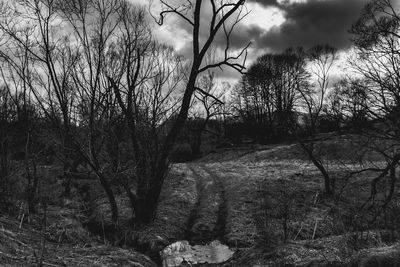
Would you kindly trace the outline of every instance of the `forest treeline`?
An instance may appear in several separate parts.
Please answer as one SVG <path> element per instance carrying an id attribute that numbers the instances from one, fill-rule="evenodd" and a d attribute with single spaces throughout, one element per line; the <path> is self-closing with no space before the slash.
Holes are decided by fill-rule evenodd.
<path id="1" fill-rule="evenodd" d="M 214 146 L 227 146 L 248 139 L 263 143 L 290 141 L 298 143 L 306 155 L 321 173 L 326 195 L 335 195 L 334 180 L 316 150 L 316 143 L 321 141 L 320 133 L 334 132 L 359 134 L 366 138 L 370 149 L 380 154 L 386 163 L 384 167 L 374 168 L 377 175 L 371 186 L 371 201 L 376 193 L 378 182 L 390 176 L 391 193 L 384 202 L 389 202 L 394 189 L 400 157 L 399 146 L 400 129 L 399 118 L 400 97 L 399 14 L 388 0 L 375 0 L 366 5 L 360 17 L 349 30 L 352 35 L 353 48 L 348 72 L 339 77 L 332 74 L 338 59 L 338 51 L 327 43 L 308 48 L 289 48 L 280 53 L 266 53 L 245 67 L 248 45 L 239 51 L 233 51 L 230 46 L 232 35 L 246 12 L 244 0 L 230 1 L 211 1 L 211 18 L 208 24 L 208 35 L 200 37 L 200 19 L 203 12 L 202 1 L 188 1 L 187 5 L 175 7 L 162 0 L 159 15 L 149 14 L 147 10 L 128 1 L 112 0 L 90 1 L 27 0 L 15 2 L 2 1 L 0 12 L 0 48 L 1 70 L 0 109 L 0 200 L 4 210 L 18 198 L 28 202 L 29 212 L 34 213 L 37 205 L 45 198 L 46 193 L 39 190 L 40 176 L 37 169 L 44 165 L 59 166 L 62 170 L 59 176 L 63 188 L 60 197 L 69 197 L 74 180 L 94 175 L 111 205 L 113 222 L 118 222 L 118 207 L 115 199 L 116 192 L 129 198 L 135 223 L 142 224 L 151 221 L 156 210 L 158 199 L 172 160 L 194 159 L 202 155 L 205 142 Z M 175 16 L 186 24 L 192 34 L 192 58 L 184 58 L 168 45 L 157 42 L 153 30 L 169 16 Z M 230 85 L 217 78 L 215 68 L 234 68 L 241 77 L 237 85 Z M 224 47 L 213 46 L 216 38 L 224 40 Z"/>

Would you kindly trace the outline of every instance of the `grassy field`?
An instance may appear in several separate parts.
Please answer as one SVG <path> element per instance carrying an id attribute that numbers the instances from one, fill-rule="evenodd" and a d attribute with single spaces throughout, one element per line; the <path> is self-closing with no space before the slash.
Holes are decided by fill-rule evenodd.
<path id="1" fill-rule="evenodd" d="M 204 225 L 202 234 L 188 236 L 189 241 L 195 244 L 210 241 L 210 237 L 220 240 L 237 251 L 234 258 L 223 266 L 307 266 L 312 263 L 321 264 L 313 266 L 345 266 L 352 261 L 358 261 L 361 256 L 366 261 L 365 253 L 372 255 L 395 251 L 398 234 L 397 230 L 400 223 L 400 194 L 397 186 L 392 202 L 385 211 L 379 212 L 379 203 L 387 195 L 388 187 L 385 181 L 379 186 L 379 192 L 375 199 L 376 205 L 361 209 L 370 196 L 370 182 L 377 175 L 371 171 L 348 177 L 348 173 L 370 166 L 382 166 L 383 162 L 379 155 L 367 152 L 350 137 L 334 139 L 318 148 L 322 159 L 330 174 L 336 181 L 336 193 L 334 197 L 325 197 L 323 190 L 323 178 L 317 168 L 306 158 L 298 145 L 290 144 L 229 149 L 217 151 L 197 161 L 182 166 L 190 166 L 186 171 L 186 176 L 193 176 L 202 185 L 197 187 L 200 203 L 196 206 L 194 224 Z M 203 206 L 209 207 L 205 213 Z"/>
<path id="2" fill-rule="evenodd" d="M 389 258 L 394 260 L 380 266 L 400 266 L 396 260 L 400 258 L 398 245 L 400 220 L 400 191 L 397 185 L 391 204 L 384 210 L 379 209 L 379 202 L 387 195 L 388 185 L 385 179 L 378 185 L 379 193 L 375 199 L 376 205 L 361 209 L 370 196 L 370 182 L 377 175 L 370 171 L 349 177 L 347 173 L 371 166 L 381 166 L 383 162 L 379 155 L 367 152 L 350 137 L 338 137 L 318 146 L 319 154 L 330 174 L 335 179 L 336 191 L 334 197 L 325 197 L 323 190 L 323 180 L 321 174 L 304 155 L 297 144 L 285 144 L 265 146 L 253 146 L 217 150 L 194 162 L 177 164 L 173 166 L 164 186 L 156 218 L 152 224 L 136 229 L 131 229 L 131 213 L 128 200 L 121 195 L 117 197 L 121 216 L 119 230 L 114 232 L 109 229 L 107 219 L 110 213 L 107 203 L 100 195 L 93 194 L 92 207 L 84 210 L 81 205 L 75 205 L 71 208 L 52 206 L 47 211 L 45 228 L 40 221 L 44 211 L 37 216 L 37 222 L 26 222 L 20 218 L 11 219 L 6 217 L 0 218 L 0 262 L 12 266 L 23 266 L 28 263 L 34 266 L 39 260 L 51 266 L 155 266 L 161 264 L 159 253 L 167 245 L 180 240 L 187 240 L 193 245 L 206 244 L 217 239 L 235 251 L 234 258 L 219 266 L 351 266 L 371 266 L 366 264 L 371 261 L 384 262 Z"/>

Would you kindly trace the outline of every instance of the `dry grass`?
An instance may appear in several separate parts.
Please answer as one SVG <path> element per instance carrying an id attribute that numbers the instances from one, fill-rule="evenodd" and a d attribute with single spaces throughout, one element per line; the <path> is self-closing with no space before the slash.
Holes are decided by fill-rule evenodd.
<path id="1" fill-rule="evenodd" d="M 91 237 L 90 233 L 77 221 L 70 217 L 71 213 L 67 210 L 58 210 L 60 216 L 53 213 L 55 210 L 50 209 L 47 211 L 48 219 L 45 224 L 43 214 L 32 217 L 31 223 L 23 223 L 19 220 L 8 217 L 0 217 L 0 265 L 3 266 L 138 266 L 151 267 L 156 266 L 149 258 L 130 249 L 125 249 L 113 247 L 101 244 L 96 238 Z M 61 224 L 65 230 L 63 233 L 69 240 L 62 238 L 58 230 Z M 65 223 L 67 220 L 74 223 Z"/>
<path id="2" fill-rule="evenodd" d="M 400 224 L 400 189 L 397 185 L 392 203 L 375 221 L 373 219 L 386 195 L 389 184 L 384 180 L 378 187 L 379 194 L 375 198 L 375 209 L 359 209 L 371 195 L 370 181 L 377 176 L 372 172 L 364 172 L 346 179 L 348 172 L 367 167 L 383 166 L 382 158 L 376 153 L 372 153 L 365 147 L 360 147 L 363 141 L 354 136 L 333 137 L 327 142 L 318 142 L 316 148 L 332 177 L 336 179 L 336 198 L 326 198 L 323 193 L 323 179 L 318 170 L 311 164 L 298 145 L 294 144 L 265 146 L 254 149 L 226 149 L 205 157 L 200 161 L 208 168 L 222 178 L 226 188 L 227 204 L 227 222 L 225 239 L 230 246 L 241 248 L 229 266 L 251 266 L 255 265 L 282 266 L 278 264 L 290 264 L 300 267 L 313 261 L 322 263 L 314 266 L 342 266 L 349 261 L 353 254 L 360 250 L 390 245 L 398 241 L 398 235 L 394 228 Z M 386 234 L 377 239 L 373 237 L 359 238 L 370 231 Z M 287 234 L 285 242 L 285 227 Z"/>
<path id="3" fill-rule="evenodd" d="M 209 155 L 198 161 L 190 164 L 175 164 L 165 182 L 155 221 L 150 225 L 137 229 L 131 229 L 131 209 L 126 198 L 118 197 L 120 209 L 122 230 L 120 234 L 121 244 L 133 245 L 154 258 L 166 246 L 177 241 L 188 239 L 191 235 L 217 237 L 233 248 L 238 248 L 234 258 L 223 266 L 288 266 L 305 266 L 313 262 L 318 266 L 341 266 L 365 256 L 366 251 L 375 251 L 378 256 L 377 247 L 383 247 L 383 252 L 391 252 L 399 238 L 396 228 L 400 223 L 400 189 L 398 185 L 392 202 L 377 220 L 371 221 L 379 210 L 375 206 L 370 209 L 359 209 L 370 196 L 370 182 L 377 174 L 367 172 L 345 179 L 347 172 L 369 166 L 380 166 L 382 162 L 378 155 L 357 148 L 352 136 L 334 138 L 328 142 L 318 144 L 317 148 L 332 177 L 336 179 L 337 195 L 333 198 L 326 198 L 323 193 L 323 180 L 321 174 L 308 160 L 296 144 L 276 145 L 223 150 Z M 129 266 L 132 255 L 141 259 L 139 254 L 124 249 L 112 248 L 102 245 L 103 237 L 95 238 L 79 223 L 87 219 L 80 213 L 65 209 L 64 214 L 48 216 L 49 224 L 46 236 L 47 247 L 45 255 L 54 255 L 43 257 L 47 263 L 56 265 L 65 260 L 68 266 L 77 266 L 79 260 L 81 265 L 96 266 L 99 259 L 107 266 Z M 26 229 L 25 235 L 11 223 L 0 238 L 0 262 L 22 264 L 22 258 L 33 265 L 41 251 L 43 234 L 40 230 Z M 97 203 L 98 209 L 91 216 L 104 224 L 110 213 L 107 201 L 100 198 Z M 29 244 L 32 248 L 20 256 L 15 244 L 10 249 L 4 241 L 13 238 L 25 243 L 30 234 L 34 237 Z M 387 192 L 388 184 L 384 181 L 378 185 L 379 193 L 375 200 L 377 204 L 381 203 Z M 223 210 L 223 228 L 219 234 L 214 232 L 216 225 L 220 224 L 221 206 Z M 350 160 L 351 157 L 363 158 L 364 165 L 360 165 L 358 160 Z M 151 266 L 152 262 L 144 260 L 143 266 Z M 224 190 L 223 199 L 220 193 L 221 185 Z M 65 255 L 60 252 L 62 248 L 68 250 Z M 14 233 L 7 236 L 7 231 Z M 100 255 L 95 259 L 92 255 Z M 197 227 L 194 222 L 202 226 Z"/>

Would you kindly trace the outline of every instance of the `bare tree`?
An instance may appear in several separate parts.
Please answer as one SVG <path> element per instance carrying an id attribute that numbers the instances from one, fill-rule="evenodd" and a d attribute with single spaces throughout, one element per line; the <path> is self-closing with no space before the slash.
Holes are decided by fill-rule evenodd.
<path id="1" fill-rule="evenodd" d="M 302 86 L 307 76 L 305 65 L 306 64 L 304 51 L 300 48 L 296 49 L 288 49 L 280 54 L 267 54 L 259 57 L 255 63 L 251 66 L 241 82 L 242 86 L 239 93 L 242 97 L 246 110 L 245 114 L 252 120 L 255 121 L 257 126 L 265 129 L 270 138 L 282 138 L 287 137 L 289 128 L 293 122 L 295 114 L 295 108 L 299 98 L 299 87 Z"/>
<path id="2" fill-rule="evenodd" d="M 5 204 L 9 201 L 8 196 L 8 192 L 9 176 L 11 171 L 10 150 L 10 127 L 9 123 L 12 118 L 11 101 L 10 97 L 9 92 L 6 87 L 1 87 L 0 90 L 0 178 L 1 196 L 0 200 L 1 204 Z"/>
<path id="3" fill-rule="evenodd" d="M 300 94 L 307 110 L 310 122 L 309 129 L 310 131 L 315 132 L 320 115 L 326 101 L 327 91 L 329 87 L 330 77 L 332 67 L 334 63 L 337 58 L 336 53 L 336 49 L 330 46 L 326 45 L 317 45 L 308 50 L 308 55 L 310 59 L 310 71 L 315 78 L 316 82 L 312 86 L 307 88 L 299 87 Z M 307 91 L 303 89 L 310 89 Z"/>
<path id="4" fill-rule="evenodd" d="M 0 24 L 0 28 L 10 42 L 4 45 L 1 56 L 12 68 L 18 77 L 35 97 L 37 102 L 51 124 L 55 135 L 55 140 L 61 155 L 60 159 L 63 163 L 64 178 L 66 179 L 65 194 L 69 193 L 72 175 L 76 172 L 77 167 L 82 161 L 86 161 L 99 178 L 111 205 L 113 221 L 117 221 L 118 215 L 114 195 L 107 180 L 101 172 L 101 168 L 96 157 L 99 149 L 95 145 L 99 143 L 95 138 L 95 120 L 101 115 L 99 110 L 104 96 L 102 81 L 102 73 L 106 45 L 118 22 L 114 20 L 113 16 L 120 5 L 118 1 L 107 0 L 95 2 L 88 1 L 66 2 L 47 0 L 26 0 L 14 4 L 10 3 L 3 8 L 9 8 Z M 90 116 L 84 118 L 79 116 L 78 96 L 80 101 L 86 101 Z M 81 139 L 77 132 L 78 126 L 87 122 L 89 130 L 88 139 Z M 67 36 L 55 31 L 59 27 L 71 27 L 73 32 Z M 22 65 L 17 62 L 20 58 L 29 60 L 29 64 Z M 93 17 L 89 16 L 90 11 L 99 16 Z M 14 15 L 21 12 L 19 16 Z"/>
<path id="5" fill-rule="evenodd" d="M 81 159 L 88 165 L 98 178 L 105 192 L 110 204 L 112 213 L 112 220 L 117 223 L 118 217 L 118 208 L 113 191 L 110 184 L 110 174 L 107 170 L 108 160 L 104 158 L 104 154 L 106 133 L 106 129 L 110 124 L 114 117 L 110 112 L 113 112 L 111 104 L 116 102 L 113 98 L 109 84 L 103 73 L 104 68 L 106 67 L 109 48 L 115 41 L 114 36 L 121 21 L 119 15 L 125 4 L 124 2 L 113 0 L 104 0 L 95 2 L 85 1 L 65 2 L 59 3 L 58 7 L 61 15 L 68 23 L 72 29 L 72 35 L 76 45 L 71 48 L 79 57 L 72 69 L 67 81 L 76 91 L 79 98 L 78 104 L 79 124 L 86 127 L 81 130 L 87 133 L 79 138 L 75 138 L 74 145 L 79 154 Z"/>
<path id="6" fill-rule="evenodd" d="M 194 98 L 195 102 L 193 106 L 193 114 L 192 116 L 194 119 L 191 131 L 193 131 L 189 135 L 192 139 L 190 143 L 191 144 L 192 152 L 195 157 L 199 157 L 202 153 L 201 149 L 202 141 L 202 135 L 206 130 L 210 120 L 216 117 L 225 114 L 222 108 L 225 103 L 221 101 L 223 96 L 227 89 L 219 86 L 215 80 L 215 72 L 208 70 L 199 80 L 199 87 L 194 94 Z M 211 132 L 210 133 L 215 135 L 215 133 Z"/>
<path id="7" fill-rule="evenodd" d="M 276 107 L 274 99 L 274 89 L 273 80 L 274 78 L 272 64 L 273 66 L 273 55 L 265 55 L 257 60 L 257 62 L 251 66 L 245 76 L 242 77 L 241 86 L 237 88 L 240 89 L 239 96 L 242 97 L 244 110 L 244 117 L 250 124 L 255 123 L 260 130 L 264 128 L 262 136 L 266 135 L 270 138 L 274 138 L 273 130 L 274 118 L 274 114 L 276 110 Z"/>
<path id="8" fill-rule="evenodd" d="M 125 83 L 128 90 L 126 95 L 128 102 L 119 101 L 121 109 L 125 110 L 126 118 L 131 130 L 132 141 L 135 146 L 136 156 L 138 162 L 137 169 L 141 172 L 136 172 L 138 184 L 134 195 L 133 204 L 137 221 L 145 223 L 151 221 L 155 213 L 158 200 L 169 165 L 169 155 L 182 128 L 187 118 L 193 95 L 197 89 L 198 76 L 202 73 L 213 68 L 227 66 L 242 71 L 245 67 L 237 62 L 243 55 L 245 59 L 245 48 L 239 54 L 232 56 L 230 52 L 230 38 L 235 27 L 243 17 L 243 10 L 244 0 L 227 2 L 227 3 L 212 0 L 209 7 L 212 11 L 208 35 L 200 40 L 200 19 L 206 5 L 201 1 L 187 1 L 184 5 L 172 6 L 166 1 L 161 1 L 163 9 L 157 21 L 160 25 L 164 23 L 165 16 L 174 15 L 183 20 L 188 26 L 192 28 L 193 36 L 192 44 L 193 50 L 192 60 L 183 90 L 179 97 L 179 110 L 173 120 L 168 120 L 169 127 L 165 128 L 164 137 L 159 145 L 157 156 L 153 157 L 147 152 L 138 146 L 141 145 L 136 128 L 133 116 L 139 113 L 130 106 L 134 97 L 133 93 L 136 88 L 140 88 L 137 83 L 141 70 L 140 66 L 146 66 L 143 62 L 143 49 L 134 49 L 137 56 L 130 65 L 135 68 Z M 204 65 L 203 60 L 218 34 L 224 34 L 226 41 L 226 45 L 224 49 L 224 58 L 220 61 Z M 123 90 L 123 86 L 112 77 L 108 78 L 117 96 Z M 168 77 L 176 71 L 167 68 Z M 175 81 L 167 87 L 175 88 Z M 233 23 L 229 23 L 227 18 L 233 18 Z M 175 65 L 179 66 L 176 61 Z"/>
<path id="9" fill-rule="evenodd" d="M 30 1 L 26 0 L 14 3 L 8 2 L 4 3 L 0 28 L 8 42 L 3 45 L 1 56 L 12 68 L 25 85 L 33 94 L 52 125 L 57 135 L 56 139 L 61 151 L 60 158 L 64 163 L 64 178 L 66 179 L 65 194 L 69 195 L 69 177 L 67 173 L 73 166 L 74 151 L 72 143 L 71 112 L 74 94 L 73 90 L 67 83 L 69 74 L 76 57 L 64 49 L 65 39 L 55 33 L 53 29 L 60 26 L 54 1 Z M 20 59 L 26 60 L 26 64 L 21 64 Z"/>
<path id="10" fill-rule="evenodd" d="M 308 51 L 309 63 L 311 64 L 310 71 L 314 76 L 316 81 L 315 84 L 304 83 L 298 86 L 297 89 L 301 96 L 301 100 L 307 113 L 307 122 L 303 125 L 296 123 L 297 127 L 307 134 L 307 141 L 303 140 L 294 132 L 296 139 L 304 151 L 312 162 L 318 169 L 321 173 L 324 179 L 325 194 L 332 195 L 334 191 L 334 186 L 333 181 L 324 165 L 322 158 L 318 154 L 315 147 L 316 145 L 316 136 L 321 113 L 326 102 L 327 92 L 330 80 L 330 72 L 334 62 L 336 59 L 336 51 L 334 48 L 327 45 L 316 45 Z"/>
<path id="11" fill-rule="evenodd" d="M 129 197 L 135 213 L 136 218 L 140 218 L 141 211 L 138 207 L 138 195 L 142 191 L 146 192 L 150 177 L 154 177 L 161 148 L 165 133 L 170 125 L 170 120 L 176 113 L 180 99 L 179 94 L 180 87 L 184 76 L 184 72 L 181 57 L 177 56 L 172 48 L 154 41 L 145 17 L 144 10 L 138 10 L 127 4 L 119 13 L 121 20 L 118 30 L 122 33 L 116 41 L 122 46 L 113 46 L 109 52 L 114 56 L 110 58 L 109 66 L 104 71 L 121 112 L 125 119 L 128 130 L 133 153 L 133 170 L 130 174 L 130 181 L 121 180 L 123 186 Z"/>
<path id="12" fill-rule="evenodd" d="M 70 181 L 68 175 L 73 174 L 80 162 L 85 162 L 98 178 L 110 202 L 113 220 L 117 222 L 118 210 L 110 183 L 110 178 L 124 171 L 115 160 L 106 159 L 105 142 L 109 135 L 114 133 L 110 125 L 122 115 L 129 130 L 133 154 L 132 179 L 123 185 L 129 195 L 138 222 L 147 222 L 152 219 L 169 164 L 168 158 L 177 137 L 185 122 L 195 92 L 200 90 L 198 77 L 214 68 L 227 66 L 243 72 L 247 46 L 234 56 L 230 52 L 230 39 L 235 27 L 245 15 L 244 0 L 226 2 L 212 1 L 206 4 L 201 1 L 186 4 L 180 7 L 173 7 L 165 1 L 161 2 L 163 8 L 158 23 L 162 24 L 166 15 L 176 15 L 193 28 L 193 55 L 188 74 L 184 76 L 183 61 L 171 48 L 156 43 L 152 38 L 144 11 L 134 7 L 126 1 L 109 0 L 93 1 L 24 0 L 15 3 L 5 2 L 0 28 L 8 41 L 3 46 L 1 55 L 34 96 L 41 109 L 52 124 L 61 153 L 60 159 L 64 162 L 64 175 L 67 181 L 66 190 L 68 194 Z M 222 48 L 223 58 L 211 63 L 202 62 L 218 34 L 225 38 L 227 44 Z M 200 37 L 201 19 L 205 7 L 212 11 L 208 36 Z M 21 68 L 16 59 L 28 59 L 27 67 Z M 56 29 L 67 26 L 71 31 L 66 35 Z M 105 170 L 112 165 L 114 175 Z M 242 58 L 244 63 L 237 63 Z"/>
<path id="13" fill-rule="evenodd" d="M 397 176 L 396 169 L 400 161 L 399 147 L 400 125 L 398 120 L 400 108 L 400 71 L 399 67 L 400 57 L 400 36 L 399 32 L 400 28 L 400 15 L 398 11 L 391 0 L 375 0 L 366 5 L 358 21 L 354 23 L 350 31 L 353 35 L 353 42 L 356 48 L 356 56 L 352 61 L 354 68 L 366 81 L 367 100 L 365 104 L 367 109 L 367 116 L 373 122 L 368 128 L 363 131 L 369 141 L 368 146 L 374 151 L 380 153 L 387 163 L 385 165 L 371 170 L 377 173 L 377 177 L 372 181 L 370 201 L 374 205 L 378 191 L 377 186 L 385 177 L 389 179 L 389 187 L 387 196 L 383 200 L 383 208 L 387 206 L 393 195 Z"/>
<path id="14" fill-rule="evenodd" d="M 368 87 L 365 80 L 358 78 L 344 78 L 335 83 L 330 96 L 329 111 L 332 113 L 332 117 L 337 118 L 338 123 L 347 123 L 355 129 L 363 128 L 362 124 L 367 122 L 367 115 L 368 111 L 367 106 L 368 97 L 367 90 L 368 92 Z"/>
<path id="15" fill-rule="evenodd" d="M 27 185 L 25 189 L 25 199 L 28 205 L 28 213 L 35 213 L 36 202 L 38 202 L 37 193 L 39 178 L 37 174 L 37 160 L 41 151 L 36 150 L 38 131 L 36 125 L 38 118 L 37 106 L 33 99 L 33 95 L 31 94 L 32 82 L 34 75 L 31 70 L 33 60 L 30 56 L 29 50 L 33 48 L 29 41 L 29 35 L 33 33 L 31 27 L 23 27 L 20 29 L 16 29 L 13 33 L 20 38 L 18 43 L 12 42 L 3 44 L 3 49 L 0 55 L 2 59 L 2 69 L 0 70 L 6 90 L 8 93 L 8 98 L 14 113 L 11 125 L 5 126 L 9 133 L 14 135 L 13 142 L 14 149 L 9 151 L 17 154 L 19 153 L 23 155 L 25 175 Z M 11 36 L 4 31 L 6 38 Z"/>

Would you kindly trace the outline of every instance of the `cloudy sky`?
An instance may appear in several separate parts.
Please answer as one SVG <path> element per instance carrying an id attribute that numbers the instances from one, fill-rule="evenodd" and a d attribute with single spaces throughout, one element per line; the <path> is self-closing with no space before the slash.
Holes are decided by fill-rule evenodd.
<path id="1" fill-rule="evenodd" d="M 269 52 L 280 52 L 291 46 L 301 46 L 308 48 L 317 44 L 329 44 L 337 48 L 340 52 L 342 62 L 346 61 L 346 53 L 351 47 L 350 36 L 348 30 L 353 22 L 359 17 L 361 10 L 368 0 L 247 0 L 246 7 L 250 13 L 236 29 L 232 38 L 232 47 L 238 49 L 244 46 L 251 40 L 252 44 L 249 50 L 248 59 L 249 64 L 260 55 Z M 177 18 L 170 18 L 165 25 L 156 29 L 157 38 L 175 47 L 178 52 L 184 55 L 190 55 L 191 49 L 190 36 L 191 30 L 185 22 Z M 224 70 L 220 77 L 235 81 L 240 75 L 230 70 Z M 131 0 L 145 4 L 149 4 L 148 0 Z M 224 41 L 217 39 L 216 45 L 224 46 Z M 151 9 L 156 11 L 156 5 L 154 1 Z M 205 23 L 208 18 L 202 18 Z M 202 13 L 206 17 L 208 13 Z M 170 0 L 173 2 L 178 0 Z"/>

